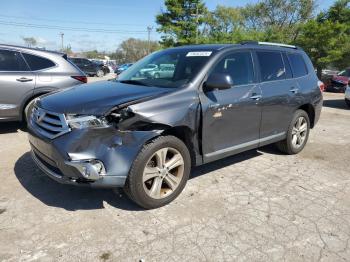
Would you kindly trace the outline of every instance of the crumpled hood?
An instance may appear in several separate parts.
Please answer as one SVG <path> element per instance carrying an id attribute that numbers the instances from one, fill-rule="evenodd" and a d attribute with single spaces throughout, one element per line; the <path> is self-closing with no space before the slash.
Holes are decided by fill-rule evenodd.
<path id="1" fill-rule="evenodd" d="M 125 84 L 113 81 L 103 81 L 95 83 L 79 85 L 65 90 L 42 97 L 38 102 L 38 106 L 42 108 L 53 112 L 75 114 L 98 115 L 103 115 L 112 108 L 121 104 L 140 99 L 156 96 L 171 91 L 169 88 L 162 88 Z"/>

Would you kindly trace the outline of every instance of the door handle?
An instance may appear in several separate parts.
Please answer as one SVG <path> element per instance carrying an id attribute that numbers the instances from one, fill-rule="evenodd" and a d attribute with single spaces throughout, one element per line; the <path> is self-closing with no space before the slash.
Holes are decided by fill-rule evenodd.
<path id="1" fill-rule="evenodd" d="M 16 81 L 23 82 L 28 82 L 33 81 L 33 79 L 22 77 L 17 79 L 16 80 Z"/>
<path id="2" fill-rule="evenodd" d="M 250 97 L 250 98 L 254 100 L 260 100 L 262 97 L 262 95 L 254 94 Z"/>
<path id="3" fill-rule="evenodd" d="M 300 90 L 297 88 L 291 88 L 290 91 L 291 92 L 295 94 Z"/>

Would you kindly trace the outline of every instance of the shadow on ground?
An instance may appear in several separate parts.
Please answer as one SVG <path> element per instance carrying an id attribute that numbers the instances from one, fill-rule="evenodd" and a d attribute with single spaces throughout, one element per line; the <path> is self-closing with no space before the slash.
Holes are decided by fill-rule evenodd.
<path id="1" fill-rule="evenodd" d="M 323 102 L 323 106 L 326 107 L 340 109 L 348 110 L 350 109 L 347 105 L 345 101 L 345 99 L 331 99 L 329 100 L 324 100 Z"/>
<path id="2" fill-rule="evenodd" d="M 40 171 L 36 166 L 31 157 L 29 151 L 19 158 L 15 164 L 14 171 L 17 178 L 21 184 L 27 191 L 46 205 L 62 208 L 69 211 L 82 210 L 100 209 L 104 208 L 104 202 L 105 202 L 114 207 L 125 210 L 136 211 L 141 211 L 142 209 L 128 199 L 122 190 L 98 189 L 92 189 L 88 187 L 79 187 L 68 185 L 62 185 L 52 180 Z M 255 150 L 252 150 L 241 154 L 216 161 L 193 169 L 190 179 L 196 178 L 211 172 L 215 170 L 259 156 L 262 154 Z"/>
<path id="3" fill-rule="evenodd" d="M 23 123 L 15 122 L 2 122 L 4 123 L 0 123 L 0 134 L 14 133 L 19 131 L 18 130 L 26 131 L 26 128 L 24 124 Z"/>

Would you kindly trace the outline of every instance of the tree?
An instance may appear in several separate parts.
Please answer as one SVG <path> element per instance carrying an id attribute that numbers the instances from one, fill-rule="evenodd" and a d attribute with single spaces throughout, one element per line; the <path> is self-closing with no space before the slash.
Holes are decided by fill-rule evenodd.
<path id="1" fill-rule="evenodd" d="M 37 42 L 37 40 L 33 37 L 22 37 L 23 40 L 29 48 L 30 47 L 36 46 Z"/>
<path id="2" fill-rule="evenodd" d="M 156 17 L 156 21 L 160 27 L 156 30 L 163 34 L 161 44 L 167 47 L 176 45 L 191 44 L 198 42 L 199 35 L 198 31 L 200 27 L 204 21 L 204 16 L 208 10 L 202 0 L 165 0 L 166 11 L 161 11 L 161 13 Z"/>
<path id="3" fill-rule="evenodd" d="M 344 54 L 346 54 L 348 50 L 349 44 L 350 39 L 347 33 L 347 28 L 345 25 L 338 22 L 333 22 L 329 20 L 326 20 L 320 23 L 315 19 L 311 20 L 302 26 L 300 34 L 296 42 L 303 48 L 310 57 L 313 63 L 317 70 L 318 77 L 321 78 L 322 73 L 322 69 L 332 64 L 336 64 L 340 62 L 344 59 Z"/>
<path id="4" fill-rule="evenodd" d="M 149 51 L 152 52 L 156 51 L 156 50 L 160 49 L 160 44 L 159 46 L 158 42 L 152 41 L 149 42 L 145 40 L 142 40 L 133 38 L 129 38 L 121 43 L 115 54 L 112 55 L 112 58 L 116 59 L 119 62 L 117 63 L 135 62 L 147 55 L 148 55 Z"/>

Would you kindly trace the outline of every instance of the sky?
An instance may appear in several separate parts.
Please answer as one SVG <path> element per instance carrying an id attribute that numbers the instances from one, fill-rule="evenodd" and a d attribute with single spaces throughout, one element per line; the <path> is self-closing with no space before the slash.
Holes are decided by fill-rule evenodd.
<path id="1" fill-rule="evenodd" d="M 107 0 L 99 1 L 91 0 L 12 0 L 10 1 L 2 1 L 0 12 L 0 43 L 24 45 L 23 37 L 35 37 L 40 47 L 56 50 L 61 47 L 61 38 L 60 33 L 63 33 L 64 46 L 70 45 L 74 51 L 84 51 L 98 49 L 96 50 L 109 52 L 116 50 L 120 42 L 130 37 L 144 39 L 148 39 L 147 26 L 153 27 L 151 34 L 151 40 L 159 40 L 160 36 L 156 31 L 155 16 L 160 12 L 163 7 L 164 0 L 125 0 L 127 1 Z M 248 3 L 255 3 L 260 0 L 206 0 L 205 2 L 209 10 L 213 10 L 217 5 L 236 6 L 242 6 Z M 318 9 L 321 10 L 328 8 L 336 0 L 318 0 Z"/>

